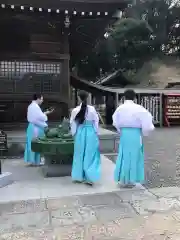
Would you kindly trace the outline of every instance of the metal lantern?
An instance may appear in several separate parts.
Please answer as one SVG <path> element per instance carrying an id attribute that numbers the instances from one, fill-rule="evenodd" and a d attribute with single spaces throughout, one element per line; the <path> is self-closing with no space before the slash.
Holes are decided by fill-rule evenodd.
<path id="1" fill-rule="evenodd" d="M 65 28 L 69 28 L 70 24 L 70 20 L 68 15 L 67 17 L 66 15 L 64 23 L 65 27 Z"/>

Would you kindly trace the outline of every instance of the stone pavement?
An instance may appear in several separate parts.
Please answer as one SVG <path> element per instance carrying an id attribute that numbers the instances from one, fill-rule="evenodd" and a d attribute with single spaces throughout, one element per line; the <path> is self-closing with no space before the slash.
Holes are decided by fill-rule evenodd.
<path id="1" fill-rule="evenodd" d="M 157 129 L 149 138 L 145 139 L 146 158 L 145 165 L 147 184 L 144 186 L 149 188 L 147 189 L 141 186 L 131 189 L 120 189 L 114 184 L 113 177 L 114 164 L 105 157 L 102 162 L 103 164 L 103 174 L 102 183 L 91 188 L 84 185 L 72 185 L 70 178 L 56 179 L 43 179 L 39 172 L 40 169 L 33 169 L 25 168 L 21 159 L 4 162 L 3 166 L 5 171 L 13 171 L 15 183 L 7 187 L 0 190 L 0 240 L 65 240 L 69 239 L 78 240 L 180 240 L 180 136 L 180 128 L 173 128 L 171 129 Z"/>
<path id="2" fill-rule="evenodd" d="M 107 193 L 67 197 L 52 199 L 42 199 L 4 203 L 0 203 L 0 239 L 3 240 L 55 240 L 67 240 L 71 239 L 76 240 L 168 240 L 180 240 L 180 188 L 176 187 L 169 187 L 171 188 L 152 189 L 149 191 L 145 189 L 124 189 L 111 193 Z"/>

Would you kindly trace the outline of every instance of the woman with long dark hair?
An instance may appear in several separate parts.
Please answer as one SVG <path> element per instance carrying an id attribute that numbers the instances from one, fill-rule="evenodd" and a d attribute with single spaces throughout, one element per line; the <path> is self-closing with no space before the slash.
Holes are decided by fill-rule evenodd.
<path id="1" fill-rule="evenodd" d="M 97 113 L 94 107 L 87 104 L 87 99 L 88 95 L 85 91 L 80 91 L 79 96 L 81 102 L 80 106 L 78 106 L 72 110 L 70 121 L 72 134 L 74 137 L 74 151 L 72 171 L 72 180 L 76 182 L 83 182 L 91 185 L 100 179 L 100 171 L 101 167 L 100 158 L 99 144 L 98 133 L 99 118 Z"/>

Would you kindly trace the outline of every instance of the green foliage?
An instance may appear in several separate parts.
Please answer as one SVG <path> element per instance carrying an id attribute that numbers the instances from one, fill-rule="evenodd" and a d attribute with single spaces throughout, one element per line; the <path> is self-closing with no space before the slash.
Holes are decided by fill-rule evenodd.
<path id="1" fill-rule="evenodd" d="M 134 18 L 128 18 L 120 21 L 113 26 L 109 33 L 108 39 L 104 39 L 99 42 L 96 47 L 86 59 L 78 64 L 79 75 L 87 78 L 94 79 L 101 74 L 104 74 L 111 71 L 119 69 L 123 71 L 131 69 L 136 69 L 137 66 L 141 65 L 139 58 L 145 58 L 152 50 L 149 46 L 149 41 L 152 30 L 146 21 L 133 19 Z M 102 70 L 100 73 L 100 69 Z"/>
<path id="2" fill-rule="evenodd" d="M 56 139 L 56 138 L 61 139 L 59 140 L 65 139 L 63 140 L 68 139 L 72 137 L 70 133 L 70 123 L 68 119 L 64 119 L 61 125 L 60 125 L 56 128 L 50 128 L 52 129 L 46 128 L 45 131 L 45 139 L 43 136 L 42 140 L 48 140 L 48 138 L 53 139 L 57 140 Z"/>
<path id="3" fill-rule="evenodd" d="M 116 51 L 116 60 L 115 58 L 116 69 L 121 69 L 123 73 L 131 72 L 134 74 L 138 68 L 140 68 L 146 59 L 150 57 L 153 50 L 150 46 L 151 41 L 150 37 L 152 33 L 152 29 L 151 28 L 146 21 L 130 18 L 128 18 L 121 21 L 112 29 L 111 34 L 112 39 L 113 39 Z M 124 75 L 128 75 L 130 74 L 126 74 Z M 108 38 L 107 41 L 109 41 Z"/>
<path id="4" fill-rule="evenodd" d="M 111 37 L 116 41 L 123 41 L 125 40 L 134 41 L 147 39 L 149 38 L 149 34 L 153 32 L 151 27 L 149 26 L 147 22 L 143 20 L 139 20 L 131 18 L 126 18 L 128 19 L 123 19 L 117 24 L 115 26 L 112 30 L 111 33 Z"/>
<path id="5" fill-rule="evenodd" d="M 173 2 L 165 0 L 150 0 L 144 1 L 136 0 L 136 5 L 126 10 L 126 17 L 116 22 L 112 28 L 108 30 L 109 38 L 99 41 L 92 53 L 86 58 L 86 61 L 82 62 L 78 65 L 80 74 L 84 77 L 90 76 L 91 81 L 102 74 L 116 70 L 121 70 L 125 77 L 133 81 L 137 72 L 142 66 L 147 61 L 154 57 L 164 54 L 169 54 L 171 53 L 179 55 L 180 51 L 180 23 L 179 17 L 180 13 L 179 5 L 175 5 L 171 8 Z M 179 27 L 176 27 L 178 23 Z"/>

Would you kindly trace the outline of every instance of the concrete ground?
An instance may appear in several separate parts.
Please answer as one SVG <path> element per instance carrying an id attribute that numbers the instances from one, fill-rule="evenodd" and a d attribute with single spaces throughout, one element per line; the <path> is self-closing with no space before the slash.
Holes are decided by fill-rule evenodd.
<path id="1" fill-rule="evenodd" d="M 144 186 L 138 185 L 132 189 L 126 189 L 120 188 L 114 183 L 113 178 L 114 162 L 108 159 L 113 159 L 113 154 L 109 153 L 107 158 L 102 155 L 102 164 L 103 170 L 101 182 L 93 187 L 72 183 L 70 177 L 49 179 L 44 179 L 40 173 L 40 168 L 31 168 L 25 167 L 22 159 L 5 160 L 3 164 L 3 170 L 13 172 L 14 183 L 4 188 L 0 188 L 0 240 L 14 240 L 18 239 L 23 240 L 64 240 L 68 239 L 83 240 L 180 240 L 180 136 L 180 128 L 173 128 L 171 129 L 157 129 L 150 138 L 145 140 L 146 158 L 145 164 L 146 180 Z"/>
<path id="2" fill-rule="evenodd" d="M 6 187 L 0 188 L 0 202 L 14 201 L 34 199 L 47 198 L 55 198 L 71 196 L 76 195 L 80 195 L 98 193 L 110 192 L 115 191 L 118 189 L 113 179 L 114 163 L 102 155 L 101 159 L 102 161 L 102 180 L 93 187 L 88 187 L 87 185 L 75 184 L 71 182 L 71 177 L 51 178 L 44 178 L 41 173 L 41 167 L 29 167 L 24 163 L 23 159 L 11 160 L 5 160 L 3 164 L 3 172 L 12 172 L 12 179 L 14 183 Z"/>
<path id="3" fill-rule="evenodd" d="M 71 239 L 76 240 L 161 240 L 180 240 L 180 203 L 179 199 L 180 193 L 180 188 L 174 188 L 152 189 L 150 192 L 145 189 L 126 190 L 116 191 L 109 193 L 83 195 L 50 199 L 42 199 L 1 203 L 0 206 L 0 240 L 13 240 L 17 239 L 24 240 L 67 240 Z"/>

